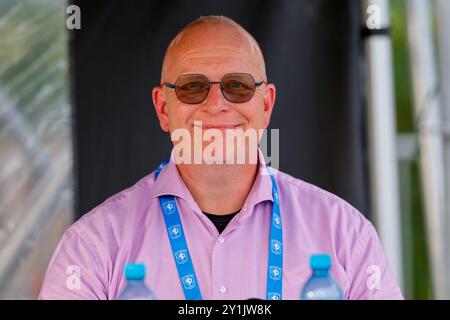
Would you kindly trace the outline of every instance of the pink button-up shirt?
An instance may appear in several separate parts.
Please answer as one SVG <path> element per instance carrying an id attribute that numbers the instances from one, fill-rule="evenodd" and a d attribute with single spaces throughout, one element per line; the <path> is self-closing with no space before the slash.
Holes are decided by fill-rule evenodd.
<path id="1" fill-rule="evenodd" d="M 123 270 L 125 263 L 138 262 L 145 263 L 147 270 L 146 283 L 154 292 L 158 299 L 185 299 L 173 256 L 158 198 L 162 195 L 173 195 L 176 200 L 203 299 L 242 299 L 255 298 L 266 299 L 266 289 L 269 235 L 273 202 L 271 180 L 268 175 L 258 174 L 251 190 L 239 214 L 238 213 L 220 235 L 213 223 L 204 215 L 181 178 L 175 164 L 169 162 L 155 181 L 154 172 L 142 179 L 133 186 L 113 196 L 74 223 L 65 233 L 50 262 L 39 297 L 41 299 L 115 299 L 125 285 Z M 310 275 L 309 259 L 311 254 L 328 253 L 332 259 L 331 273 L 343 290 L 346 299 L 403 299 L 402 294 L 390 269 L 375 229 L 358 211 L 336 196 L 279 171 L 274 175 L 279 192 L 283 224 L 284 261 L 283 266 L 283 299 L 299 299 L 301 288 Z M 260 154 L 260 173 L 264 172 L 264 161 Z"/>

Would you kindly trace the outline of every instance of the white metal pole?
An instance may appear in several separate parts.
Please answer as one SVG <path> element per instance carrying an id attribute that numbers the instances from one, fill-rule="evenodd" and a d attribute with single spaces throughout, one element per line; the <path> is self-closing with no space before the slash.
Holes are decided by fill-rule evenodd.
<path id="1" fill-rule="evenodd" d="M 420 149 L 420 163 L 426 213 L 427 230 L 433 283 L 435 298 L 440 299 L 446 299 L 446 285 L 447 273 L 445 259 L 444 212 L 444 171 L 441 111 L 438 96 L 438 85 L 435 62 L 435 53 L 433 47 L 433 39 L 432 26 L 430 18 L 429 0 L 407 0 L 408 34 L 412 68 L 412 72 L 414 95 L 414 103 L 419 135 Z"/>
<path id="2" fill-rule="evenodd" d="M 446 270 L 450 273 L 450 0 L 437 0 L 437 7 L 438 29 L 438 41 L 440 57 L 440 92 L 444 123 L 444 166 L 445 174 L 446 202 L 445 206 L 446 210 L 445 214 L 446 220 L 445 226 L 446 228 L 444 235 L 447 240 L 445 250 L 447 254 L 446 261 Z M 447 276 L 447 298 L 450 298 L 450 276 Z"/>
<path id="3" fill-rule="evenodd" d="M 401 240 L 401 230 L 398 173 L 396 149 L 396 129 L 393 74 L 392 67 L 392 44 L 388 33 L 375 32 L 379 30 L 388 30 L 390 24 L 389 13 L 389 0 L 365 0 L 363 7 L 363 12 L 367 22 L 367 26 L 370 31 L 365 43 L 367 61 L 368 101 L 369 150 L 370 154 L 370 171 L 373 214 L 375 219 L 375 224 L 378 230 L 386 255 L 391 267 L 397 278 L 399 284 L 403 289 L 403 274 Z"/>

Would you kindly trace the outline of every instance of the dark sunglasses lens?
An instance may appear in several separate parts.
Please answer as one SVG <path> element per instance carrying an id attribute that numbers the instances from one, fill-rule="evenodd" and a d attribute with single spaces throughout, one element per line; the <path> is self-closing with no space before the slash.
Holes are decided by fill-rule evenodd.
<path id="1" fill-rule="evenodd" d="M 236 103 L 241 103 L 249 101 L 252 98 L 255 91 L 255 81 L 253 77 L 249 74 L 241 74 L 228 74 L 224 76 L 222 80 L 223 92 L 225 98 L 231 102 Z"/>
<path id="2" fill-rule="evenodd" d="M 176 80 L 175 87 L 176 85 L 175 91 L 178 98 L 181 102 L 189 104 L 195 104 L 203 102 L 206 98 L 208 94 L 209 90 L 209 83 L 208 79 L 204 76 L 200 75 L 182 75 Z"/>

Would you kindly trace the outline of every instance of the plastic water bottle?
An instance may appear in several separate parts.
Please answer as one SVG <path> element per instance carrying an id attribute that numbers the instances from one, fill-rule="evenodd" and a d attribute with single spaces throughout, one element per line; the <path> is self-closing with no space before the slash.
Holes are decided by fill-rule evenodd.
<path id="1" fill-rule="evenodd" d="M 331 265 L 331 257 L 327 254 L 320 254 L 318 255 L 312 255 L 310 259 L 310 266 L 312 271 L 312 275 L 305 284 L 301 293 L 301 300 L 343 300 L 343 294 L 341 289 L 329 272 Z"/>
<path id="2" fill-rule="evenodd" d="M 117 299 L 118 300 L 156 300 L 156 298 L 152 291 L 145 285 L 144 280 L 146 272 L 145 265 L 143 264 L 126 264 L 125 267 L 124 272 L 127 283 L 125 287 Z"/>

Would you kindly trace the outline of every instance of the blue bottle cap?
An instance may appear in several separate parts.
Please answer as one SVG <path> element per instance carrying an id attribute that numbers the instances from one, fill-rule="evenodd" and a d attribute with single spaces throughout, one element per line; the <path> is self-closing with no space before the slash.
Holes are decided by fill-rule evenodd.
<path id="1" fill-rule="evenodd" d="M 326 254 L 314 254 L 316 255 L 311 255 L 310 260 L 310 265 L 311 269 L 316 270 L 329 270 L 331 267 L 331 259 L 330 255 Z"/>
<path id="2" fill-rule="evenodd" d="M 127 280 L 141 280 L 145 279 L 146 269 L 144 264 L 126 264 L 124 273 Z"/>

